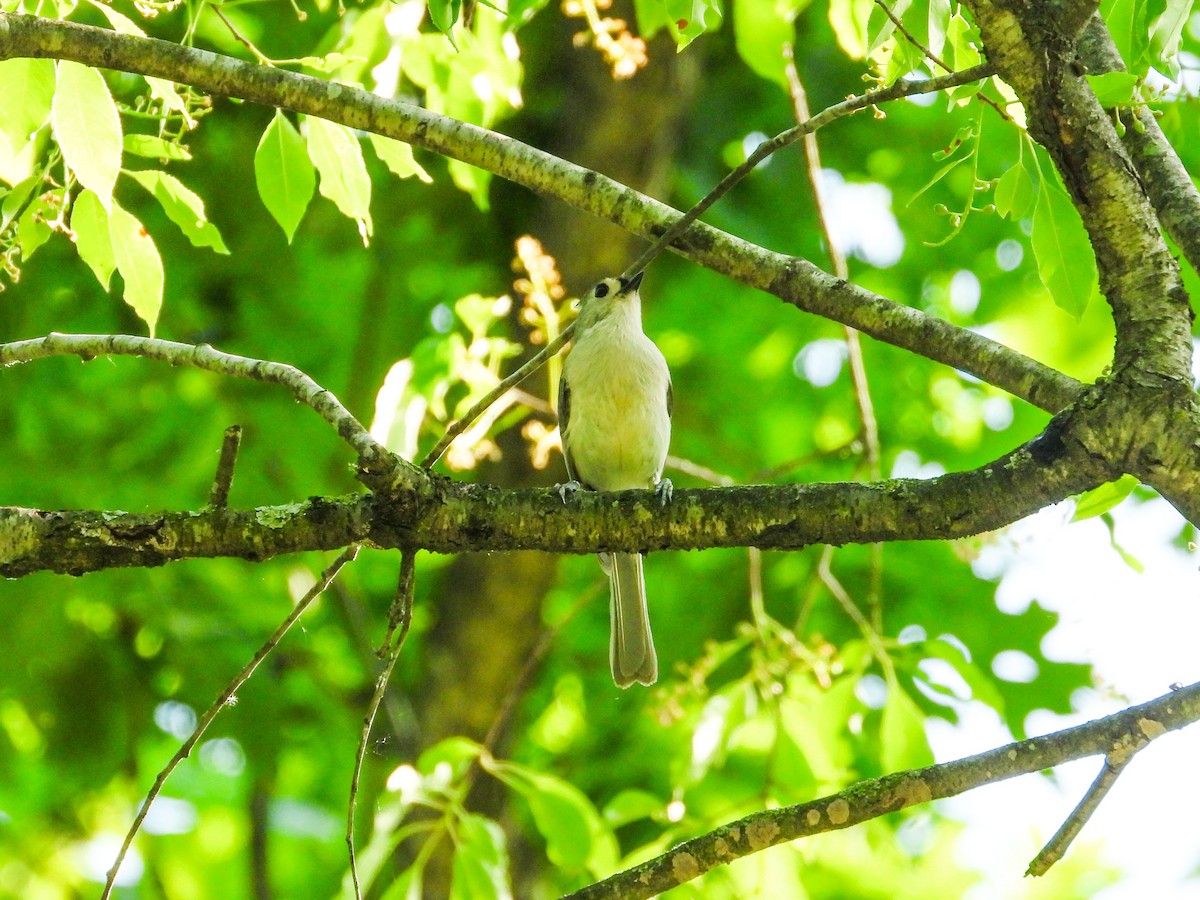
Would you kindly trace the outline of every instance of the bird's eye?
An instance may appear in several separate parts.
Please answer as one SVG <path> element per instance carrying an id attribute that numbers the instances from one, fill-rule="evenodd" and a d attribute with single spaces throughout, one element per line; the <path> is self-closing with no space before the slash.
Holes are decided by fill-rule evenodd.
<path id="1" fill-rule="evenodd" d="M 604 298 L 609 292 L 609 288 L 608 284 L 601 282 L 596 285 L 593 292 L 596 298 Z"/>

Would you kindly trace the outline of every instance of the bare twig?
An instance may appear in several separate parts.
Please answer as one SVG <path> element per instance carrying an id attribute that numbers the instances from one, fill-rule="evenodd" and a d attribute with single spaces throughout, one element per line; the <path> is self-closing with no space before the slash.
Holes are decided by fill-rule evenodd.
<path id="1" fill-rule="evenodd" d="M 543 631 L 530 653 L 521 673 L 506 696 L 483 741 L 484 755 L 493 756 L 513 721 L 519 700 L 526 692 L 535 674 L 563 628 L 570 623 L 588 606 L 596 601 L 602 589 L 600 582 L 593 582 L 590 588 L 585 591 L 561 620 Z M 481 756 L 474 761 L 473 770 L 465 777 L 469 782 L 480 770 Z"/>
<path id="2" fill-rule="evenodd" d="M 537 354 L 503 380 L 463 415 L 460 419 L 453 423 L 435 446 L 419 463 L 421 469 L 427 469 L 435 463 L 458 435 L 465 431 L 478 416 L 508 390 L 525 380 L 565 346 L 574 332 L 574 321 Z"/>
<path id="3" fill-rule="evenodd" d="M 865 460 L 871 480 L 879 480 L 880 449 L 877 424 L 867 378 L 858 331 L 850 326 L 843 326 L 846 336 L 853 387 L 860 415 Z M 810 131 L 804 135 L 806 170 L 812 191 L 816 216 L 824 238 L 833 272 L 838 278 L 848 279 L 849 275 L 845 257 L 836 243 L 830 230 L 821 191 L 821 161 L 816 135 Z M 787 79 L 796 117 L 802 123 L 810 119 L 806 92 L 795 65 L 791 44 L 785 47 Z"/>
<path id="4" fill-rule="evenodd" d="M 878 481 L 881 476 L 881 452 L 878 428 L 864 362 L 859 331 L 849 326 L 843 326 L 845 335 L 853 387 L 860 418 L 863 450 L 862 465 L 871 480 Z M 835 242 L 829 226 L 821 190 L 821 165 L 818 141 L 814 132 L 804 136 L 806 166 L 818 222 L 822 231 L 834 274 L 848 280 L 849 274 L 845 256 Z M 871 547 L 871 557 L 868 599 L 872 629 L 877 634 L 882 632 L 882 581 L 883 543 L 873 543 Z M 787 80 L 797 119 L 802 122 L 809 118 L 807 94 L 795 63 L 792 44 L 785 46 Z"/>
<path id="5" fill-rule="evenodd" d="M 952 72 L 951 67 L 947 64 L 927 46 L 921 42 L 906 28 L 901 20 L 884 0 L 875 0 L 876 3 L 907 41 L 920 51 L 928 59 L 935 63 L 946 72 Z"/>
<path id="6" fill-rule="evenodd" d="M 240 446 L 242 434 L 242 429 L 240 425 L 231 425 L 225 431 L 213 485 L 210 494 L 210 506 L 217 508 L 225 508 L 228 504 L 228 499 L 232 484 L 237 457 Z"/>
<path id="7" fill-rule="evenodd" d="M 919 50 L 929 60 L 948 73 L 953 71 L 945 61 L 919 40 L 904 26 L 902 21 L 883 0 L 875 0 L 875 2 L 883 11 L 909 43 Z M 1002 106 L 993 99 L 980 92 L 976 95 L 978 99 L 991 106 L 1005 120 L 1012 124 L 1013 119 Z"/>
<path id="8" fill-rule="evenodd" d="M 736 483 L 735 479 L 730 476 L 719 472 L 688 459 L 672 455 L 668 455 L 666 459 L 666 467 L 670 469 L 693 477 L 719 487 L 727 487 Z"/>
<path id="9" fill-rule="evenodd" d="M 408 632 L 411 622 L 416 550 L 405 550 L 402 555 L 399 581 L 389 616 L 389 625 L 386 642 L 380 649 L 385 661 L 366 712 L 354 762 L 347 809 L 347 826 L 345 838 L 348 849 L 350 873 L 356 900 L 361 900 L 362 896 L 358 873 L 354 842 L 355 810 L 362 766 L 366 754 L 372 727 Z"/>
<path id="10" fill-rule="evenodd" d="M 260 64 L 271 66 L 273 63 L 271 59 L 263 54 L 256 46 L 239 32 L 222 11 L 219 3 L 211 2 L 207 5 L 225 25 L 228 30 L 235 40 L 245 46 Z"/>
<path id="11" fill-rule="evenodd" d="M 174 770 L 190 753 L 215 718 L 226 706 L 234 704 L 236 694 L 266 656 L 273 650 L 308 607 L 328 586 L 344 566 L 356 557 L 359 546 L 353 545 L 341 553 L 321 574 L 316 582 L 296 604 L 289 614 L 248 663 L 229 683 L 200 719 L 192 733 L 158 775 L 126 835 L 113 864 L 107 875 L 101 900 L 108 900 L 114 887 L 116 877 L 132 843 L 144 820 L 151 805 Z"/>
<path id="12" fill-rule="evenodd" d="M 909 96 L 940 91 L 985 78 L 993 74 L 993 68 L 987 63 L 962 71 L 919 81 L 898 80 L 891 85 L 852 96 L 762 143 L 749 155 L 745 161 L 727 174 L 707 195 L 667 228 L 665 232 L 625 270 L 622 277 L 628 277 L 641 271 L 727 192 L 769 156 L 838 118 L 883 103 Z"/>
<path id="13" fill-rule="evenodd" d="M 1061 859 L 1070 845 L 1097 808 L 1135 754 L 1135 750 L 1127 753 L 1110 753 L 1096 778 L 1082 799 L 1055 834 L 1030 863 L 1025 874 L 1029 876 L 1040 876 L 1046 873 L 1052 865 Z"/>
<path id="14" fill-rule="evenodd" d="M 333 394 L 316 383 L 311 377 L 291 365 L 221 352 L 206 344 L 195 345 L 131 335 L 52 334 L 44 337 L 0 345 L 0 368 L 54 356 L 76 355 L 87 361 L 101 356 L 118 355 L 142 357 L 214 372 L 228 376 L 278 384 L 288 388 L 296 399 L 317 412 L 358 455 L 362 472 L 375 476 L 390 476 L 402 486 L 414 487 L 425 481 L 424 473 L 392 454 L 379 444 Z"/>
<path id="15" fill-rule="evenodd" d="M 767 157 L 838 118 L 877 104 L 913 95 L 938 91 L 980 79 L 991 74 L 991 67 L 985 64 L 965 71 L 922 81 L 897 81 L 893 85 L 848 98 L 763 143 L 740 165 L 727 174 L 707 195 L 667 228 L 663 234 L 625 270 L 622 277 L 629 277 L 641 271 L 718 200 Z M 420 463 L 421 468 L 427 468 L 437 461 L 457 436 L 461 433 L 500 396 L 529 376 L 566 345 L 575 330 L 573 322 L 553 341 L 515 372 L 499 384 L 450 427 L 439 442 Z"/>

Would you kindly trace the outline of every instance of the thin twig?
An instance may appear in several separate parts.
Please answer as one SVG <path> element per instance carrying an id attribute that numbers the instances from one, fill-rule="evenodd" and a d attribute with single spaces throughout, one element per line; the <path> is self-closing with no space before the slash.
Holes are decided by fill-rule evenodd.
<path id="1" fill-rule="evenodd" d="M 291 365 L 221 352 L 206 344 L 196 345 L 132 335 L 98 335 L 53 333 L 41 338 L 0 344 L 0 368 L 54 356 L 76 355 L 86 361 L 103 356 L 115 355 L 134 356 L 164 361 L 174 365 L 194 367 L 228 376 L 277 384 L 288 388 L 295 398 L 318 413 L 359 456 L 360 472 L 369 476 L 390 477 L 409 487 L 414 487 L 424 480 L 425 475 L 381 446 L 331 392 L 323 388 L 308 375 Z"/>
<path id="2" fill-rule="evenodd" d="M 108 872 L 101 900 L 108 900 L 114 887 L 116 878 L 129 849 L 151 806 L 174 769 L 187 757 L 220 711 L 235 702 L 236 693 L 253 673 L 265 657 L 273 650 L 308 607 L 328 586 L 344 566 L 356 557 L 359 545 L 353 545 L 341 553 L 321 574 L 317 581 L 296 604 L 289 614 L 248 663 L 229 683 L 200 719 L 192 733 L 158 775 L 126 835 L 112 867 Z"/>
<path id="3" fill-rule="evenodd" d="M 525 380 L 564 347 L 574 332 L 575 323 L 573 322 L 537 354 L 503 380 L 474 405 L 458 420 L 448 427 L 447 431 L 434 447 L 419 463 L 421 469 L 428 469 L 439 459 L 453 441 L 470 426 L 472 422 L 498 398 L 511 388 Z"/>
<path id="4" fill-rule="evenodd" d="M 1136 754 L 1136 750 L 1119 754 L 1111 753 L 1106 757 L 1104 765 L 1084 796 L 1059 829 L 1027 867 L 1026 876 L 1040 876 L 1046 873 L 1051 866 L 1062 858 L 1068 848 L 1090 818 L 1125 768 Z"/>
<path id="5" fill-rule="evenodd" d="M 388 643 L 383 647 L 385 663 L 376 681 L 375 688 L 364 719 L 354 763 L 347 808 L 347 825 L 345 840 L 348 848 L 350 873 L 356 900 L 361 900 L 362 896 L 358 873 L 354 841 L 355 810 L 361 772 L 373 724 L 387 688 L 393 670 L 397 662 L 411 623 L 416 550 L 407 550 L 402 553 L 400 575 L 396 593 L 389 615 Z"/>
<path id="6" fill-rule="evenodd" d="M 871 480 L 878 481 L 881 477 L 881 452 L 878 427 L 865 366 L 859 331 L 849 326 L 844 326 L 852 382 L 862 430 L 863 456 L 862 462 Z M 820 175 L 822 170 L 818 141 L 814 132 L 804 136 L 807 175 L 812 191 L 816 216 L 826 244 L 834 274 L 839 278 L 848 279 L 849 275 L 845 256 L 835 242 L 829 226 L 821 190 Z M 882 633 L 882 585 L 883 543 L 871 544 L 870 574 L 867 603 L 874 633 Z M 809 118 L 807 94 L 795 63 L 792 44 L 786 44 L 785 51 L 787 80 L 797 120 L 803 122 Z"/>
<path id="7" fill-rule="evenodd" d="M 853 386 L 860 415 L 865 460 L 871 479 L 878 480 L 880 476 L 879 466 L 880 452 L 877 420 L 875 416 L 866 373 L 858 330 L 844 325 Z M 831 233 L 821 191 L 821 161 L 816 135 L 810 132 L 804 135 L 806 170 L 812 191 L 817 220 L 824 238 L 833 273 L 845 281 L 849 276 L 846 260 Z M 795 65 L 792 46 L 788 44 L 785 48 L 787 78 L 796 117 L 801 122 L 810 120 L 806 92 Z"/>
<path id="8" fill-rule="evenodd" d="M 665 232 L 625 270 L 622 277 L 629 277 L 641 271 L 730 189 L 769 156 L 807 134 L 814 132 L 837 118 L 883 103 L 909 96 L 940 91 L 983 79 L 994 73 L 994 67 L 989 63 L 984 63 L 969 69 L 919 81 L 898 80 L 891 85 L 851 96 L 793 127 L 761 143 L 744 162 L 728 173 L 707 195 L 667 228 Z"/>
<path id="9" fill-rule="evenodd" d="M 621 277 L 630 277 L 642 270 L 732 187 L 770 155 L 836 119 L 870 106 L 908 96 L 938 91 L 987 77 L 993 70 L 989 63 L 967 70 L 921 81 L 910 82 L 899 80 L 890 86 L 850 97 L 763 143 L 739 166 L 726 175 L 703 199 L 679 218 L 640 256 L 625 271 Z M 418 464 L 426 470 L 437 461 L 450 445 L 477 417 L 510 388 L 520 383 L 561 350 L 574 333 L 574 321 L 561 334 L 521 367 L 502 381 L 452 425 L 434 447 Z"/>
<path id="10" fill-rule="evenodd" d="M 223 13 L 218 3 L 209 3 L 208 5 L 212 10 L 221 20 L 234 38 L 246 47 L 256 59 L 260 63 L 269 66 L 273 65 L 272 60 L 266 56 L 251 42 L 240 33 Z"/>
<path id="11" fill-rule="evenodd" d="M 884 645 L 879 632 L 867 618 L 833 572 L 831 564 L 835 549 L 832 545 L 825 545 L 819 560 L 817 570 L 818 577 L 857 627 L 883 670 L 890 685 L 894 677 L 894 664 Z"/>
<path id="12" fill-rule="evenodd" d="M 950 66 L 911 33 L 883 0 L 875 0 L 876 4 L 880 7 L 910 44 L 917 48 L 925 57 L 948 73 L 952 71 Z M 975 97 L 994 108 L 999 115 L 1011 124 L 1013 120 L 998 102 L 979 91 Z"/>
<path id="13" fill-rule="evenodd" d="M 533 648 L 514 685 L 508 692 L 483 741 L 484 756 L 494 756 L 500 742 L 511 726 L 520 699 L 525 694 L 532 679 L 563 628 L 572 622 L 586 607 L 595 602 L 601 590 L 600 582 L 593 582 L 590 588 L 585 591 L 560 621 L 544 630 Z M 469 782 L 480 769 L 478 757 L 471 771 L 466 777 Z"/>
<path id="14" fill-rule="evenodd" d="M 242 434 L 242 429 L 240 425 L 232 425 L 225 430 L 216 473 L 210 495 L 210 505 L 214 508 L 227 508 L 229 495 L 231 489 L 237 457 L 240 446 Z"/>
<path id="15" fill-rule="evenodd" d="M 952 68 L 929 48 L 917 39 L 904 25 L 902 21 L 883 0 L 875 0 L 875 2 L 905 38 L 927 58 L 942 68 L 945 72 L 951 72 Z"/>
<path id="16" fill-rule="evenodd" d="M 736 484 L 735 479 L 728 475 L 723 474 L 686 458 L 668 455 L 665 463 L 667 468 L 693 477 L 719 487 L 727 487 Z"/>

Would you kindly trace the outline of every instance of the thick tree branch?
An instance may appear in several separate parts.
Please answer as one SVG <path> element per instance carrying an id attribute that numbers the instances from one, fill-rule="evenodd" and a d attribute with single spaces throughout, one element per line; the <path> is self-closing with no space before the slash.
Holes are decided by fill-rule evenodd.
<path id="1" fill-rule="evenodd" d="M 650 492 L 578 493 L 565 505 L 554 489 L 506 491 L 489 485 L 468 485 L 433 476 L 429 490 L 419 498 L 356 495 L 253 510 L 214 509 L 145 515 L 118 512 L 46 511 L 0 506 L 0 577 L 17 577 L 41 570 L 78 574 L 103 568 L 159 565 L 175 559 L 228 556 L 259 560 L 282 553 L 335 548 L 359 541 L 381 548 L 418 548 L 439 552 L 532 549 L 563 553 L 753 546 L 765 549 L 796 549 L 816 543 L 835 544 L 956 538 L 1002 527 L 1045 506 L 1115 477 L 1092 448 L 1073 437 L 1076 430 L 1090 441 L 1086 422 L 1077 428 L 1057 419 L 1035 440 L 981 469 L 928 480 L 900 479 L 868 484 L 846 483 L 680 490 L 665 510 Z"/>
<path id="2" fill-rule="evenodd" d="M 1111 408 L 1100 439 L 1107 459 L 1153 485 L 1192 522 L 1200 521 L 1200 409 L 1192 384 L 1192 311 L 1177 262 L 1166 245 L 1156 213 L 1108 114 L 1101 107 L 1077 59 L 1075 31 L 1065 32 L 1058 4 L 1032 4 L 1017 0 L 970 0 L 990 59 L 1026 106 L 1030 134 L 1045 147 L 1058 168 L 1080 214 L 1096 256 L 1101 289 L 1112 310 L 1117 331 L 1112 380 L 1102 394 Z M 1085 11 L 1089 4 L 1077 1 L 1071 9 Z"/>
<path id="3" fill-rule="evenodd" d="M 1191 384 L 1191 310 L 1177 264 L 1162 236 L 1159 222 L 1109 116 L 1100 105 L 1077 59 L 1076 32 L 1064 30 L 1062 4 L 1033 4 L 1018 0 L 969 0 L 989 57 L 1026 107 L 1030 134 L 1046 148 L 1058 169 L 1087 230 L 1097 260 L 1101 289 L 1112 308 L 1117 332 L 1113 376 L 1154 388 L 1166 380 Z M 1072 10 L 1094 10 L 1095 4 L 1075 3 Z"/>
<path id="4" fill-rule="evenodd" d="M 502 135 L 356 88 L 158 40 L 134 37 L 73 23 L 0 13 L 0 59 L 17 56 L 68 59 L 89 65 L 148 75 L 194 86 L 204 91 L 292 110 L 401 140 L 472 164 L 544 195 L 555 197 L 653 241 L 682 215 L 677 211 L 597 173 L 562 160 Z M 671 248 L 699 264 L 770 293 L 803 310 L 852 326 L 871 336 L 971 374 L 1052 413 L 1065 408 L 1079 394 L 1080 384 L 1072 379 L 984 337 L 833 278 L 805 260 L 771 252 L 706 225 L 694 223 Z"/>
<path id="5" fill-rule="evenodd" d="M 569 895 L 563 900 L 598 900 L 615 897 L 630 900 L 649 898 L 694 879 L 716 867 L 771 847 L 807 836 L 846 828 L 893 812 L 1089 756 L 1119 752 L 1127 756 L 1162 735 L 1200 720 L 1200 682 L 1122 712 L 1045 736 L 1016 742 L 967 758 L 862 782 L 834 795 L 810 802 L 756 813 L 676 846 L 663 855 Z"/>
<path id="6" fill-rule="evenodd" d="M 1200 273 L 1200 193 L 1177 153 L 1164 134 L 1151 110 L 1144 105 L 1129 109 L 1118 110 L 1123 119 L 1137 118 L 1126 130 L 1122 140 L 1163 226 L 1194 269 Z M 1090 73 L 1097 74 L 1114 71 L 1124 71 L 1125 66 L 1102 18 L 1097 14 L 1092 17 L 1084 31 L 1079 44 L 1080 56 Z"/>

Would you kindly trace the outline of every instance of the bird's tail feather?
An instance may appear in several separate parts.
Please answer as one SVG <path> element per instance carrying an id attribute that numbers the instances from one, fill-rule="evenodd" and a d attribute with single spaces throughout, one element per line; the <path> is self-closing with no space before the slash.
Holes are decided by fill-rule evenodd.
<path id="1" fill-rule="evenodd" d="M 646 685 L 653 684 L 657 679 L 658 670 L 656 654 L 651 633 L 645 594 L 641 554 L 614 553 L 601 560 L 610 579 L 610 600 L 611 632 L 610 663 L 613 678 L 618 687 L 625 688 L 636 682 Z"/>

